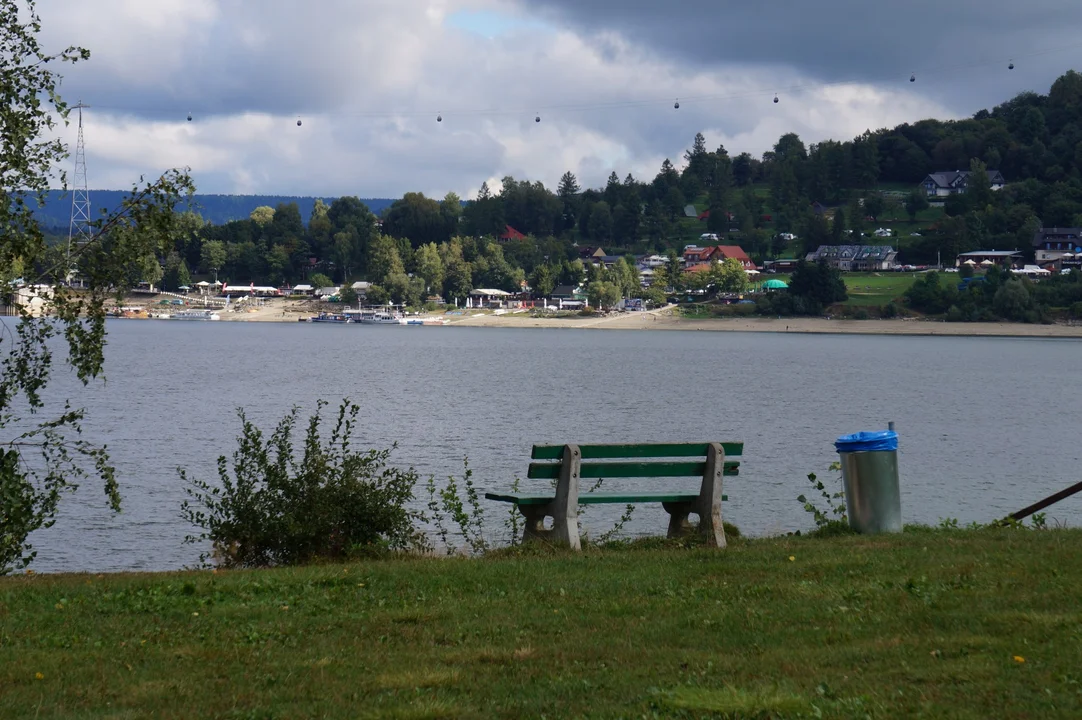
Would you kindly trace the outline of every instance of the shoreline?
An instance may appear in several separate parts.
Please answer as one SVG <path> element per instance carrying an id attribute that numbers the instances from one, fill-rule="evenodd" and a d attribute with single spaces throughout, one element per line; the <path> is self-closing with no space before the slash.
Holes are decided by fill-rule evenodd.
<path id="1" fill-rule="evenodd" d="M 941 321 L 908 318 L 863 320 L 814 318 L 766 318 L 758 317 L 734 318 L 685 319 L 674 315 L 672 307 L 655 310 L 595 317 L 573 317 L 553 318 L 531 317 L 527 314 L 478 314 L 458 316 L 435 314 L 418 317 L 444 320 L 442 327 L 634 330 L 664 331 L 749 332 L 808 334 L 892 335 L 961 337 L 1075 338 L 1082 339 L 1082 324 L 1072 325 L 1058 324 L 1048 325 L 1001 322 L 987 323 L 952 323 Z M 297 307 L 275 303 L 269 306 L 256 308 L 244 312 L 222 313 L 220 322 L 265 322 L 296 323 L 301 318 L 314 312 L 307 310 L 299 311 Z"/>

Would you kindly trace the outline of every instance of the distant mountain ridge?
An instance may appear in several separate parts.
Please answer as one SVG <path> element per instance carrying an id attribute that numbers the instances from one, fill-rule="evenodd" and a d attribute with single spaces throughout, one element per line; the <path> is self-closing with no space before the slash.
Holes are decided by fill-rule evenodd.
<path id="1" fill-rule="evenodd" d="M 276 207 L 279 203 L 296 203 L 305 223 L 309 221 L 316 199 L 322 199 L 328 206 L 336 197 L 254 195 L 195 194 L 191 209 L 197 211 L 207 222 L 220 225 L 236 220 L 247 219 L 255 208 L 262 206 Z M 54 190 L 48 194 L 45 206 L 34 212 L 41 226 L 48 231 L 67 230 L 70 223 L 72 197 L 70 192 Z M 122 200 L 131 191 L 103 190 L 90 190 L 91 214 L 95 219 L 101 216 L 101 210 L 111 211 L 119 207 Z M 362 202 L 377 216 L 396 200 L 387 198 L 361 198 Z"/>

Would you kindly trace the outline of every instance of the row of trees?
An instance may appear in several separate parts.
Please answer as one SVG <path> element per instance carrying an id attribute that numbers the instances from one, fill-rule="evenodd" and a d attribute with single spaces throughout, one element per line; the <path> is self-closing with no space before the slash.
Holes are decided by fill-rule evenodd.
<path id="1" fill-rule="evenodd" d="M 1076 270 L 1066 275 L 1057 275 L 1034 283 L 993 266 L 983 275 L 963 284 L 944 278 L 935 272 L 927 273 L 906 292 L 905 298 L 908 305 L 921 312 L 946 316 L 949 321 L 988 321 L 1003 320 L 1032 323 L 1050 321 L 1055 309 L 1067 308 L 1073 317 L 1082 317 L 1082 274 Z"/>

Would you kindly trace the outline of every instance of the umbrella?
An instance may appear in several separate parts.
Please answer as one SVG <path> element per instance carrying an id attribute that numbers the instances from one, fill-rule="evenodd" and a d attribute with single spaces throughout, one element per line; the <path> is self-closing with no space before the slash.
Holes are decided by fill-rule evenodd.
<path id="1" fill-rule="evenodd" d="M 186 285 L 183 285 L 178 287 L 178 289 L 183 290 L 187 290 L 191 289 L 190 286 Z"/>
<path id="2" fill-rule="evenodd" d="M 967 259 L 963 264 L 972 266 L 978 264 L 973 260 L 971 259 Z"/>
<path id="3" fill-rule="evenodd" d="M 766 281 L 762 286 L 766 289 L 784 289 L 788 288 L 787 283 L 781 280 L 775 279 L 771 279 Z"/>
<path id="4" fill-rule="evenodd" d="M 985 266 L 990 266 L 994 264 L 993 261 L 989 260 L 990 259 L 986 259 L 980 263 L 980 265 Z"/>
<path id="5" fill-rule="evenodd" d="M 197 283 L 196 282 L 196 286 L 201 287 L 208 287 L 212 284 L 206 281 L 201 281 Z"/>

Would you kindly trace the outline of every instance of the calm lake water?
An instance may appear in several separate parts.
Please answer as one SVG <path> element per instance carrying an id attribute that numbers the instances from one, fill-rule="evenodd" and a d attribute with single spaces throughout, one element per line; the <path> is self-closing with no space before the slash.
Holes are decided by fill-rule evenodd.
<path id="1" fill-rule="evenodd" d="M 66 502 L 57 526 L 34 535 L 38 572 L 173 569 L 196 564 L 200 549 L 181 542 L 190 529 L 178 516 L 184 493 L 175 468 L 213 480 L 217 455 L 233 453 L 239 426 L 237 406 L 268 431 L 294 404 L 309 412 L 320 397 L 334 404 L 348 396 L 363 407 L 360 442 L 376 448 L 399 444 L 392 461 L 440 478 L 460 473 L 466 456 L 482 489 L 505 489 L 516 475 L 524 477 L 532 443 L 745 440 L 742 474 L 726 480 L 725 518 L 755 536 L 812 527 L 796 497 L 808 490 L 807 472 L 829 477 L 837 436 L 898 424 L 903 512 L 906 522 L 989 521 L 1078 481 L 1082 423 L 1082 343 L 1071 340 L 677 332 L 344 326 L 265 323 L 188 323 L 112 321 L 106 357 L 108 380 L 81 391 L 63 371 L 55 387 L 89 409 L 87 438 L 109 444 L 125 498 L 122 515 L 108 513 L 99 485 L 88 483 Z M 626 529 L 629 534 L 663 534 L 667 517 L 659 506 L 642 506 Z M 594 507 L 582 523 L 595 534 L 608 528 L 620 509 Z M 1082 515 L 1082 497 L 1054 507 L 1049 516 L 1074 525 Z M 492 503 L 493 529 L 499 531 L 507 505 Z"/>

